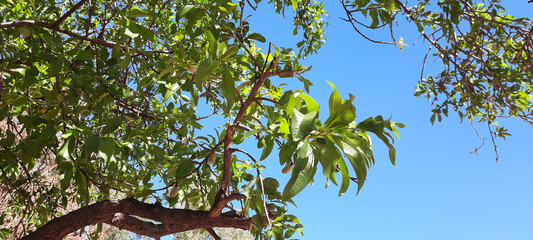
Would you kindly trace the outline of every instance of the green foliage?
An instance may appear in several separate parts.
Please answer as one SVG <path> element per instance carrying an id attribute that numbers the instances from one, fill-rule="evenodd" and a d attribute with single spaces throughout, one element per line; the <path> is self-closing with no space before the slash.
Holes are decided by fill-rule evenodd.
<path id="1" fill-rule="evenodd" d="M 353 96 L 344 101 L 334 86 L 329 103 L 329 115 L 323 124 L 319 119 L 319 104 L 302 90 L 290 91 L 283 89 L 283 80 L 275 77 L 296 77 L 308 93 L 311 82 L 302 76 L 307 69 L 298 60 L 317 51 L 324 41 L 323 3 L 304 0 L 269 0 L 277 13 L 294 15 L 295 34 L 301 37 L 296 54 L 290 49 L 270 44 L 268 50 L 257 48 L 256 42 L 267 42 L 269 37 L 249 31 L 249 23 L 241 15 L 243 7 L 256 7 L 244 2 L 240 5 L 228 0 L 212 1 L 91 1 L 76 7 L 71 15 L 58 21 L 74 4 L 60 4 L 52 1 L 7 1 L 0 3 L 2 27 L 0 31 L 1 84 L 0 120 L 7 125 L 0 134 L 1 191 L 11 191 L 9 207 L 0 217 L 18 216 L 26 219 L 28 229 L 44 225 L 51 219 L 60 215 L 59 210 L 116 197 L 132 197 L 143 201 L 160 202 L 171 207 L 208 210 L 217 202 L 217 192 L 228 184 L 231 190 L 247 195 L 242 207 L 243 218 L 259 216 L 251 233 L 260 238 L 290 239 L 296 231 L 303 235 L 303 227 L 298 218 L 287 213 L 287 204 L 315 178 L 319 163 L 327 180 L 337 184 L 336 176 L 339 171 L 342 178 L 339 195 L 347 191 L 351 179 L 358 182 L 358 192 L 366 179 L 367 170 L 374 162 L 369 133 L 373 133 L 390 147 L 392 163 L 395 157 L 390 131 L 396 132 L 395 124 L 380 117 L 370 118 L 357 125 Z M 265 167 L 261 162 L 279 150 L 280 165 L 294 165 L 289 182 L 283 186 L 274 178 L 263 178 L 261 172 Z M 255 139 L 262 154 L 256 156 L 238 148 L 248 139 Z M 1 236 L 11 236 L 11 231 L 3 228 Z M 28 198 L 37 200 L 31 204 L 26 203 Z M 229 183 L 223 180 L 229 174 Z"/>
<path id="2" fill-rule="evenodd" d="M 444 69 L 438 74 L 428 75 L 425 79 L 423 70 L 414 96 L 424 96 L 432 102 L 433 114 L 430 119 L 431 123 L 442 120 L 442 116 L 447 116 L 450 110 L 455 111 L 461 119 L 467 118 L 471 121 L 487 122 L 492 137 L 504 137 L 509 135 L 506 129 L 497 125 L 498 118 L 518 117 L 533 126 L 533 102 L 532 98 L 533 88 L 533 61 L 531 55 L 533 48 L 533 41 L 531 37 L 532 21 L 526 18 L 516 18 L 506 13 L 499 0 L 477 2 L 470 0 L 452 0 L 438 1 L 420 0 L 408 3 L 400 0 L 356 0 L 343 2 L 348 16 L 348 21 L 352 23 L 355 30 L 362 34 L 360 28 L 375 28 L 388 27 L 392 33 L 398 15 L 404 15 L 408 21 L 416 26 L 421 36 L 431 46 L 424 60 L 424 66 L 429 53 L 441 60 Z M 393 41 L 389 43 L 403 47 L 403 38 L 396 40 L 392 34 Z M 370 24 L 366 24 L 359 18 L 369 18 Z M 388 43 L 371 39 L 369 39 L 374 42 Z M 491 125 L 495 125 L 497 130 L 492 130 Z"/>

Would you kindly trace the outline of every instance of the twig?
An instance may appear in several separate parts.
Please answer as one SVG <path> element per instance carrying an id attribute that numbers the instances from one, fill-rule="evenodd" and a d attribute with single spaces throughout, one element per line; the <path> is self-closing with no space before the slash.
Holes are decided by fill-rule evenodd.
<path id="1" fill-rule="evenodd" d="M 73 13 L 84 4 L 87 0 L 82 0 L 79 2 L 71 8 L 68 12 L 63 15 L 52 24 L 52 25 L 57 27 L 67 18 L 73 14 L 71 13 Z"/>
<path id="2" fill-rule="evenodd" d="M 0 29 L 13 27 L 34 26 L 38 26 L 46 28 L 57 31 L 78 39 L 91 42 L 100 45 L 105 46 L 109 48 L 113 48 L 116 44 L 116 43 L 99 39 L 92 38 L 84 36 L 79 35 L 73 32 L 52 24 L 40 21 L 26 20 L 20 20 L 16 21 L 4 23 L 0 23 Z M 125 46 L 121 46 L 121 48 L 125 49 Z"/>

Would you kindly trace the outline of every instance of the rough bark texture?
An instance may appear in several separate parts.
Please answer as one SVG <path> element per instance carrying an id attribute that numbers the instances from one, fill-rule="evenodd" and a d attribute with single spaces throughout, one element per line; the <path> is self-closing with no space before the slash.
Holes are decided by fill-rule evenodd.
<path id="1" fill-rule="evenodd" d="M 155 238 L 174 233 L 186 231 L 201 228 L 208 229 L 218 227 L 229 227 L 247 230 L 251 229 L 251 220 L 242 218 L 229 216 L 223 214 L 217 217 L 209 217 L 209 211 L 199 211 L 179 209 L 172 209 L 161 206 L 159 203 L 152 204 L 141 202 L 132 198 L 128 198 L 120 200 L 107 200 L 95 203 L 83 208 L 78 209 L 63 216 L 52 220 L 32 233 L 21 239 L 61 239 L 69 234 L 69 233 L 86 226 L 98 223 L 105 223 L 139 234 Z M 158 224 L 142 220 L 139 218 L 149 219 L 160 223 Z"/>

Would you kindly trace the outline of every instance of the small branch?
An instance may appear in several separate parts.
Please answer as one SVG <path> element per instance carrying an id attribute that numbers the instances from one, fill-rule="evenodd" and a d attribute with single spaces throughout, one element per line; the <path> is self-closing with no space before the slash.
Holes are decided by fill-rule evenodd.
<path id="1" fill-rule="evenodd" d="M 218 235 L 212 228 L 207 228 L 206 231 L 216 240 L 221 240 L 221 237 L 219 236 Z"/>
<path id="2" fill-rule="evenodd" d="M 229 203 L 230 201 L 244 199 L 247 197 L 245 195 L 238 193 L 233 193 L 229 195 L 228 196 L 219 198 L 218 203 L 216 200 L 218 199 L 215 199 L 215 202 L 209 213 L 209 217 L 218 217 L 220 216 L 222 211 L 228 202 Z"/>
<path id="3" fill-rule="evenodd" d="M 52 25 L 58 27 L 65 19 L 69 17 L 79 8 L 88 0 L 82 0 L 75 5 L 66 13 L 54 22 Z"/>
<path id="4" fill-rule="evenodd" d="M 256 68 L 259 65 L 255 57 L 250 51 L 247 46 L 242 43 L 231 31 L 227 30 L 225 30 L 228 34 L 238 42 L 240 46 L 244 48 L 244 49 L 252 59 Z"/>
<path id="5" fill-rule="evenodd" d="M 105 46 L 109 48 L 113 48 L 116 44 L 116 43 L 98 39 L 88 37 L 79 35 L 73 32 L 54 25 L 49 23 L 39 21 L 25 20 L 16 21 L 4 23 L 0 23 L 0 29 L 7 28 L 15 27 L 32 26 L 37 26 L 46 28 L 57 31 L 78 39 L 91 42 L 100 45 Z M 121 48 L 126 48 L 125 46 L 121 46 Z"/>
<path id="6" fill-rule="evenodd" d="M 233 151 L 234 149 L 234 151 L 243 153 L 249 157 L 250 159 L 256 163 L 258 162 L 253 156 L 244 150 L 236 148 L 232 148 Z"/>
<path id="7" fill-rule="evenodd" d="M 350 23 L 355 31 L 363 37 L 369 41 L 375 43 L 381 44 L 385 44 L 396 45 L 396 43 L 390 42 L 386 42 L 374 40 L 368 37 L 361 32 L 357 27 L 354 22 L 357 22 L 357 20 L 356 20 L 348 9 L 346 4 L 345 4 L 344 0 L 340 0 L 341 4 L 342 4 L 348 18 L 349 19 L 345 19 L 341 18 L 341 19 Z"/>
<path id="8" fill-rule="evenodd" d="M 264 182 L 259 170 L 258 168 L 257 170 L 258 178 L 259 178 L 261 185 L 261 192 L 263 200 L 263 206 L 268 223 L 270 228 L 272 228 L 272 222 L 269 215 L 268 209 L 266 205 L 266 201 L 267 201 L 265 194 L 264 187 Z"/>
<path id="9" fill-rule="evenodd" d="M 496 134 L 492 131 L 491 127 L 491 123 L 488 121 L 487 120 L 487 125 L 493 146 L 496 157 L 496 163 L 499 159 L 499 157 L 498 148 L 495 142 L 494 135 Z"/>
<path id="10" fill-rule="evenodd" d="M 258 100 L 263 100 L 271 102 L 275 104 L 281 105 L 283 105 L 278 102 L 274 100 L 267 98 L 259 97 L 255 99 Z"/>
<path id="11" fill-rule="evenodd" d="M 273 72 L 267 73 L 265 77 L 268 78 L 274 76 L 282 77 L 287 76 L 293 76 L 295 74 L 304 71 L 301 69 L 299 70 L 288 70 L 276 72 Z"/>

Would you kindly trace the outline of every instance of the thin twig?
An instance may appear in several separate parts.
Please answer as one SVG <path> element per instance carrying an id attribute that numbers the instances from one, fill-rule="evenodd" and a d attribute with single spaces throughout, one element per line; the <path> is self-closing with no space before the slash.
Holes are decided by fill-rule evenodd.
<path id="1" fill-rule="evenodd" d="M 64 20 L 70 16 L 79 8 L 88 0 L 82 0 L 79 2 L 71 8 L 68 12 L 63 15 L 52 24 L 54 26 L 58 27 Z"/>

